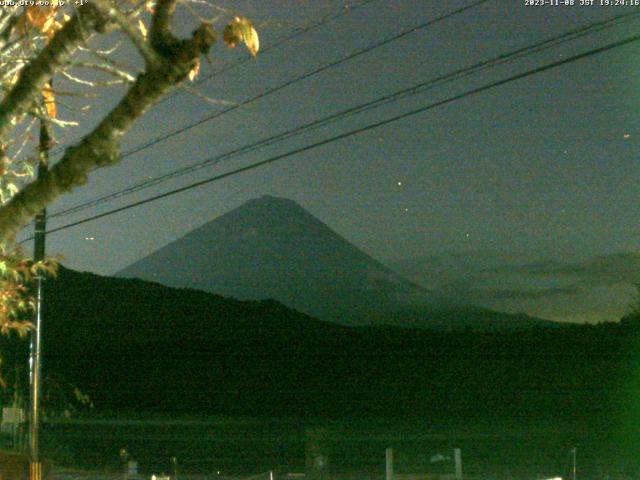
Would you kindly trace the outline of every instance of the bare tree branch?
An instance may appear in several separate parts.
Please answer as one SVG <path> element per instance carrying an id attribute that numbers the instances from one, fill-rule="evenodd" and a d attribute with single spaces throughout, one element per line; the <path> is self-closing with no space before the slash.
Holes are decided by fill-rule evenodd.
<path id="1" fill-rule="evenodd" d="M 6 137 L 18 118 L 32 108 L 38 96 L 54 73 L 66 63 L 77 46 L 85 40 L 90 30 L 100 30 L 105 27 L 105 23 L 95 8 L 88 4 L 78 9 L 78 13 L 72 17 L 42 50 L 37 57 L 24 67 L 16 84 L 0 103 L 0 139 Z"/>
<path id="2" fill-rule="evenodd" d="M 81 68 L 93 70 L 97 70 L 102 71 L 110 75 L 128 83 L 132 83 L 135 81 L 135 77 L 129 73 L 110 64 L 103 63 L 87 62 L 75 62 L 70 66 L 77 68 Z"/>
<path id="3" fill-rule="evenodd" d="M 150 37 L 151 44 L 156 51 L 161 52 L 169 48 L 173 47 L 172 43 L 176 40 L 171 34 L 170 29 L 171 21 L 175 11 L 177 0 L 159 0 L 157 3 L 151 26 Z"/>
<path id="4" fill-rule="evenodd" d="M 189 94 L 199 98 L 210 104 L 218 105 L 222 105 L 229 106 L 238 105 L 238 102 L 235 102 L 221 99 L 217 99 L 206 95 L 195 88 L 190 87 L 182 84 L 179 88 Z"/>
<path id="5" fill-rule="evenodd" d="M 13 197 L 0 211 L 0 238 L 14 238 L 16 233 L 32 219 L 34 215 L 62 194 L 86 183 L 88 175 L 92 170 L 116 163 L 120 160 L 119 143 L 122 137 L 130 128 L 135 120 L 142 115 L 167 92 L 181 83 L 195 64 L 200 55 L 208 53 L 217 36 L 210 25 L 204 24 L 197 29 L 190 40 L 179 40 L 169 32 L 169 22 L 175 0 L 165 0 L 156 12 L 160 20 L 153 19 L 157 41 L 151 42 L 162 60 L 159 65 L 147 65 L 147 70 L 137 76 L 136 80 L 119 103 L 98 125 L 92 132 L 87 135 L 75 146 L 68 148 L 60 161 L 55 164 L 44 177 L 29 184 Z"/>
<path id="6" fill-rule="evenodd" d="M 129 38 L 138 50 L 148 66 L 157 67 L 161 62 L 157 52 L 149 44 L 139 31 L 135 25 L 128 16 L 116 8 L 109 2 L 105 0 L 94 0 L 96 8 L 106 17 L 115 22 Z"/>

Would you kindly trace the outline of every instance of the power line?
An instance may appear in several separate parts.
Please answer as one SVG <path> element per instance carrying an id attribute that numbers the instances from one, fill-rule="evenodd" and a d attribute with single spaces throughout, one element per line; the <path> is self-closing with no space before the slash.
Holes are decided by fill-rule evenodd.
<path id="1" fill-rule="evenodd" d="M 310 71 L 267 90 L 255 96 L 222 110 L 206 116 L 197 121 L 151 140 L 124 153 L 121 158 L 128 157 L 176 135 L 219 117 L 225 114 L 252 103 L 260 99 L 273 94 L 294 84 L 304 80 L 377 49 L 411 34 L 441 22 L 445 20 L 486 3 L 491 0 L 477 0 L 466 6 L 461 7 L 411 28 L 404 29 L 400 33 L 387 38 L 333 61 L 321 66 L 314 70 Z"/>
<path id="2" fill-rule="evenodd" d="M 245 154 L 287 139 L 305 132 L 348 117 L 427 90 L 446 83 L 468 76 L 477 72 L 519 59 L 532 54 L 538 53 L 561 44 L 593 33 L 633 19 L 640 16 L 640 11 L 617 16 L 607 20 L 593 23 L 536 43 L 477 63 L 420 83 L 374 100 L 350 108 L 253 143 L 216 156 L 189 166 L 178 169 L 150 180 L 143 181 L 126 188 L 60 211 L 49 216 L 54 217 L 66 216 L 136 192 L 165 182 L 200 169 L 240 155 Z"/>
<path id="3" fill-rule="evenodd" d="M 340 58 L 278 85 L 228 108 L 216 112 L 166 134 L 159 136 L 136 147 L 122 154 L 121 159 L 128 157 L 182 133 L 254 102 L 260 99 L 271 95 L 292 85 L 365 54 L 406 36 L 486 3 L 491 0 L 478 0 L 466 6 L 456 9 L 416 26 L 404 30 L 397 34 Z M 73 208 L 52 214 L 50 218 L 77 211 L 75 206 Z M 85 209 L 83 204 L 80 209 Z"/>
<path id="4" fill-rule="evenodd" d="M 481 86 L 450 97 L 356 129 L 283 153 L 244 167 L 239 168 L 157 195 L 124 206 L 49 230 L 46 233 L 53 233 L 108 216 L 167 197 L 244 172 L 299 154 L 312 150 L 331 143 L 390 124 L 482 92 L 565 65 L 581 59 L 590 57 L 640 40 L 640 35 L 635 35 L 613 43 L 554 62 Z M 19 243 L 23 243 L 33 238 L 31 237 Z"/>
<path id="5" fill-rule="evenodd" d="M 281 39 L 266 47 L 261 49 L 261 56 L 274 49 L 295 39 L 300 36 L 360 9 L 365 6 L 379 0 L 364 0 L 356 6 L 346 6 L 337 13 L 332 15 L 326 15 L 317 21 L 304 27 L 299 28 L 289 35 Z M 234 62 L 229 62 L 209 74 L 202 76 L 195 82 L 195 86 L 199 85 L 217 76 L 232 70 L 254 59 L 250 56 L 246 56 Z M 181 93 L 181 91 L 174 91 L 160 99 L 155 105 L 158 105 Z M 56 154 L 63 150 L 62 148 L 57 148 L 52 151 L 52 154 Z M 123 157 L 128 155 L 126 153 Z"/>
<path id="6" fill-rule="evenodd" d="M 295 31 L 291 34 L 262 49 L 261 50 L 261 55 L 313 30 L 340 18 L 357 10 L 369 4 L 379 0 L 363 0 L 360 4 L 353 6 L 346 6 L 337 13 L 333 15 L 327 15 L 316 22 L 310 25 L 301 28 Z M 250 56 L 247 56 L 237 61 L 227 64 L 215 71 L 203 76 L 195 82 L 195 85 L 199 85 L 213 78 L 236 68 L 254 59 Z M 161 103 L 178 94 L 178 90 L 162 98 L 157 104 Z"/>

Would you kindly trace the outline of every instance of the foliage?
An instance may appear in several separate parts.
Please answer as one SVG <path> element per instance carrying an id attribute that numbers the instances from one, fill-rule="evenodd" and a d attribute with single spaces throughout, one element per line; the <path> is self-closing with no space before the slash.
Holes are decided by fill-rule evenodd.
<path id="1" fill-rule="evenodd" d="M 517 332 L 416 330 L 387 326 L 348 327 L 316 320 L 274 301 L 240 301 L 195 290 L 170 288 L 154 283 L 75 272 L 61 268 L 57 279 L 48 283 L 46 313 L 51 326 L 44 330 L 48 372 L 75 384 L 95 400 L 97 411 L 195 412 L 205 414 L 285 416 L 296 415 L 317 418 L 324 416 L 413 415 L 424 424 L 432 418 L 457 418 L 464 422 L 473 414 L 489 419 L 495 415 L 515 421 L 560 418 L 611 418 L 627 405 L 626 392 L 637 397 L 637 390 L 629 390 L 630 378 L 640 378 L 635 372 L 640 332 L 617 323 L 593 325 L 569 324 L 552 328 L 537 327 Z"/>
<path id="2" fill-rule="evenodd" d="M 33 309 L 33 300 L 29 292 L 29 284 L 35 276 L 56 273 L 55 261 L 51 259 L 35 263 L 26 258 L 15 242 L 16 235 L 36 214 L 61 195 L 86 183 L 90 171 L 118 162 L 120 141 L 135 121 L 165 95 L 188 80 L 194 80 L 200 70 L 200 57 L 208 54 L 218 35 L 213 25 L 228 18 L 223 37 L 230 49 L 243 42 L 254 57 L 259 49 L 258 36 L 251 22 L 215 5 L 197 0 L 92 0 L 88 2 L 54 2 L 49 5 L 7 6 L 0 9 L 0 332 L 5 333 L 14 330 L 23 335 L 31 328 L 27 318 Z M 87 110 L 101 108 L 100 92 L 115 88 L 122 91 L 121 100 L 109 111 L 101 112 L 102 120 L 76 143 L 67 145 L 70 130 L 83 124 Z M 194 28 L 191 38 L 178 38 L 171 32 L 176 7 L 190 14 Z M 61 158 L 40 177 L 35 179 L 35 166 L 47 159 L 42 153 L 55 147 L 63 152 Z M 52 140 L 45 144 L 39 144 L 37 130 L 44 121 L 52 131 Z M 134 48 L 138 55 L 134 66 L 126 46 Z"/>
<path id="3" fill-rule="evenodd" d="M 37 262 L 28 261 L 23 256 L 18 248 L 11 250 L 6 249 L 4 245 L 0 245 L 0 332 L 6 334 L 12 330 L 16 331 L 20 336 L 24 336 L 33 325 L 27 320 L 35 307 L 34 299 L 30 294 L 29 286 L 33 279 L 40 275 L 53 276 L 57 270 L 57 264 L 53 258 Z"/>
<path id="4" fill-rule="evenodd" d="M 235 17 L 233 21 L 224 29 L 224 37 L 225 43 L 231 48 L 235 48 L 239 43 L 244 43 L 247 47 L 252 55 L 255 57 L 259 49 L 259 42 L 258 35 L 251 22 L 246 17 Z"/>

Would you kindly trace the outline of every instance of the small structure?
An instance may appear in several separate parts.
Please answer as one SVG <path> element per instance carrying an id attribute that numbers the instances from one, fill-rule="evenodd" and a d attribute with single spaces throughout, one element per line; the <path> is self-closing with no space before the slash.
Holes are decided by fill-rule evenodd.
<path id="1" fill-rule="evenodd" d="M 0 426 L 0 432 L 5 433 L 14 433 L 18 428 L 22 424 L 26 421 L 25 413 L 23 409 L 15 407 L 2 407 L 2 422 Z"/>

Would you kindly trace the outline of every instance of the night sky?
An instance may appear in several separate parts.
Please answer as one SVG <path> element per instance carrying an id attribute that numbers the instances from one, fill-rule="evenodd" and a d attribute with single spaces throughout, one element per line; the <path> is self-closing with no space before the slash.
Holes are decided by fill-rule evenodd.
<path id="1" fill-rule="evenodd" d="M 50 235 L 47 251 L 64 255 L 65 266 L 109 275 L 251 198 L 266 194 L 291 198 L 368 253 L 424 285 L 459 298 L 501 310 L 520 311 L 564 321 L 598 321 L 619 319 L 631 297 L 631 282 L 640 280 L 639 198 L 640 194 L 640 41 L 547 71 L 230 178 Z M 565 32 L 622 14 L 640 11 L 640 7 L 607 6 L 525 6 L 525 0 L 495 0 L 424 28 L 126 158 L 120 165 L 93 173 L 89 185 L 51 206 L 54 212 L 228 151 L 350 107 Z M 195 87 L 221 103 L 213 104 L 183 92 L 158 105 L 127 135 L 124 151 L 361 49 L 465 5 L 472 1 L 371 1 L 360 7 L 360 1 L 219 1 L 217 5 L 253 18 L 265 49 L 299 29 L 351 7 L 349 12 Z M 638 33 L 640 18 L 352 117 L 95 208 L 49 221 L 52 228 L 330 137 Z M 211 64 L 203 64 L 201 77 L 249 55 L 245 49 L 228 50 L 221 44 L 214 49 Z M 99 110 L 94 108 L 74 137 L 97 122 Z M 107 93 L 101 103 L 106 110 L 116 97 Z"/>

